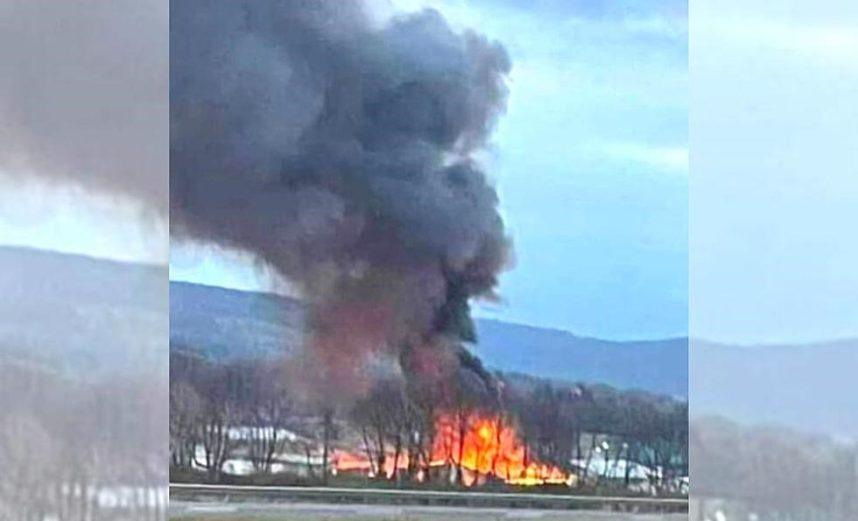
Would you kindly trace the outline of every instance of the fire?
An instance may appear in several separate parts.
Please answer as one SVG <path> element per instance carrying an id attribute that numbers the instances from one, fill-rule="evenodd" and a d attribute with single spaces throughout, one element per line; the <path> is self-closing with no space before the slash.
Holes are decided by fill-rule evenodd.
<path id="1" fill-rule="evenodd" d="M 436 435 L 432 453 L 434 462 L 439 462 L 461 467 L 464 472 L 463 480 L 465 484 L 472 485 L 482 478 L 492 476 L 509 484 L 523 485 L 564 484 L 571 483 L 571 476 L 557 467 L 534 461 L 527 447 L 521 441 L 516 430 L 499 416 L 473 414 L 465 416 L 447 414 L 439 417 L 436 422 Z"/>
<path id="2" fill-rule="evenodd" d="M 469 415 L 443 414 L 436 419 L 434 439 L 428 464 L 430 468 L 446 467 L 455 472 L 462 471 L 461 483 L 470 486 L 483 482 L 487 479 L 497 479 L 511 485 L 528 486 L 551 484 L 571 485 L 576 477 L 555 466 L 535 461 L 513 426 L 499 416 L 474 413 Z M 366 456 L 337 451 L 334 458 L 335 468 L 339 471 L 356 471 L 372 475 L 374 467 Z M 403 471 L 409 468 L 408 455 L 400 454 L 397 458 L 387 454 L 384 460 L 384 472 L 387 477 L 392 477 L 395 471 Z M 417 477 L 422 481 L 423 475 L 422 470 Z"/>

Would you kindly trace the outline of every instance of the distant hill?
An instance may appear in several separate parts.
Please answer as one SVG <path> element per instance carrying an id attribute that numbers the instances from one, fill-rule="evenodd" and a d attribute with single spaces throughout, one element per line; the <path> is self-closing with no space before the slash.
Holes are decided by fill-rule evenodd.
<path id="1" fill-rule="evenodd" d="M 143 370 L 166 371 L 168 321 L 167 310 L 168 287 L 166 267 L 116 262 L 26 248 L 0 247 L 0 356 L 3 360 L 18 359 L 39 363 L 76 376 L 95 378 L 104 375 Z"/>
<path id="2" fill-rule="evenodd" d="M 756 425 L 769 424 L 786 426 L 805 432 L 858 439 L 858 410 L 855 405 L 858 394 L 858 339 L 803 345 L 732 346 L 694 340 L 692 344 L 690 395 L 692 416 L 721 415 L 742 423 Z"/>
<path id="3" fill-rule="evenodd" d="M 633 388 L 680 397 L 687 397 L 688 367 L 687 339 L 683 338 L 647 341 L 630 341 L 618 342 L 574 335 L 565 331 L 515 324 L 494 320 L 479 319 L 477 323 L 479 339 L 473 350 L 488 366 L 505 371 L 518 372 L 556 379 L 608 384 L 615 387 L 628 389 Z"/>
<path id="4" fill-rule="evenodd" d="M 177 282 L 170 282 L 170 342 L 173 347 L 192 348 L 200 350 L 217 359 L 249 358 L 293 353 L 302 345 L 303 333 L 303 305 L 297 300 L 272 294 L 238 291 L 216 287 Z"/>
<path id="5" fill-rule="evenodd" d="M 303 307 L 296 300 L 269 294 L 243 292 L 174 282 L 167 285 L 167 268 L 109 261 L 21 248 L 0 247 L 0 356 L 7 360 L 18 355 L 63 370 L 94 376 L 110 372 L 137 370 L 142 366 L 165 368 L 167 335 L 174 347 L 195 346 L 215 357 L 269 356 L 301 345 Z M 719 414 L 747 424 L 774 423 L 812 432 L 855 437 L 858 432 L 858 414 L 855 410 L 858 339 L 798 346 L 731 346 L 692 341 L 691 410 L 693 415 Z M 685 339 L 644 342 L 608 342 L 559 331 L 481 319 L 477 324 L 481 342 L 473 348 L 491 368 L 558 379 L 605 384 L 685 397 L 687 375 Z"/>
<path id="6" fill-rule="evenodd" d="M 479 343 L 472 347 L 488 367 L 502 371 L 525 373 L 559 380 L 606 384 L 625 389 L 633 388 L 680 397 L 687 396 L 687 352 L 685 339 L 639 342 L 613 342 L 577 336 L 561 331 L 513 324 L 492 320 L 477 320 Z M 298 300 L 270 294 L 245 292 L 171 281 L 171 345 L 201 349 L 216 358 L 251 357 L 294 352 L 301 345 L 303 308 Z"/>

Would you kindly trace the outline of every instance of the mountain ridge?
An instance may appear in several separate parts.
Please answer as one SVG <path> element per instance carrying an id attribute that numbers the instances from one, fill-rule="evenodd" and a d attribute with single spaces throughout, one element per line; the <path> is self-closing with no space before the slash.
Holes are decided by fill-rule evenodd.
<path id="1" fill-rule="evenodd" d="M 139 370 L 141 363 L 158 371 L 166 365 L 168 336 L 176 343 L 182 320 L 190 320 L 226 305 L 223 298 L 245 300 L 241 306 L 250 322 L 223 310 L 197 323 L 197 330 L 216 337 L 216 328 L 247 333 L 262 332 L 262 340 L 268 339 L 269 345 L 255 346 L 266 349 L 282 349 L 281 328 L 294 335 L 301 327 L 301 306 L 292 298 L 293 312 L 283 314 L 280 300 L 271 294 L 258 295 L 220 288 L 207 290 L 211 298 L 186 304 L 182 313 L 175 313 L 176 299 L 167 307 L 168 290 L 176 297 L 176 282 L 167 285 L 167 269 L 33 249 L 0 246 L 0 356 L 36 358 L 62 371 L 93 375 Z M 858 338 L 808 344 L 738 346 L 692 339 L 690 351 L 691 378 L 688 382 L 688 365 L 679 357 L 669 358 L 666 366 L 648 360 L 653 372 L 690 387 L 691 416 L 719 415 L 748 424 L 776 424 L 816 433 L 853 436 L 858 430 L 858 415 L 854 414 L 854 368 L 858 367 Z M 535 364 L 541 357 L 525 350 L 501 349 L 489 354 L 490 367 L 513 373 L 524 358 Z M 478 321 L 484 345 L 492 334 L 492 321 Z M 569 339 L 573 334 L 556 330 L 548 338 Z M 221 356 L 231 354 L 232 344 L 221 341 Z M 555 367 L 564 380 L 574 379 L 575 374 Z M 626 379 L 620 387 L 647 387 Z M 689 350 L 682 339 L 674 339 L 688 357 Z M 521 327 L 509 324 L 509 331 L 521 331 Z M 301 341 L 295 336 L 288 342 L 294 345 Z M 490 347 L 477 344 L 475 351 Z M 629 363 L 628 357 L 614 363 Z M 215 330 L 205 331 L 213 323 Z M 527 333 L 532 326 L 522 326 Z"/>
<path id="2" fill-rule="evenodd" d="M 683 338 L 629 342 L 615 341 L 579 336 L 566 331 L 505 322 L 492 319 L 476 319 L 478 342 L 468 347 L 492 370 L 523 373 L 558 380 L 608 384 L 618 388 L 639 389 L 659 394 L 687 397 L 687 341 Z M 227 358 L 265 356 L 280 353 L 288 356 L 299 350 L 303 334 L 303 307 L 297 299 L 272 293 L 242 291 L 171 280 L 171 344 L 178 348 L 191 347 L 202 350 L 215 358 Z"/>
<path id="3" fill-rule="evenodd" d="M 0 353 L 4 360 L 24 360 L 40 363 L 76 377 L 97 379 L 119 373 L 135 374 L 142 370 L 160 371 L 166 367 L 168 324 L 166 301 L 168 297 L 167 266 L 138 264 L 22 247 L 1 246 L 0 251 Z"/>

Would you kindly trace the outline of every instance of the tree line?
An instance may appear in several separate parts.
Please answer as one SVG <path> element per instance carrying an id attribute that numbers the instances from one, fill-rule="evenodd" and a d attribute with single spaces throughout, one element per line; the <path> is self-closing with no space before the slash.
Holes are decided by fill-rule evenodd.
<path id="1" fill-rule="evenodd" d="M 167 383 L 164 372 L 116 375 L 112 378 L 92 380 L 70 374 L 29 359 L 4 354 L 0 359 L 0 519 L 25 521 L 51 519 L 62 521 L 137 520 L 158 520 L 167 518 L 167 473 L 163 463 L 166 453 L 162 432 L 167 420 Z"/>
<path id="2" fill-rule="evenodd" d="M 753 513 L 759 521 L 811 521 L 819 519 L 834 521 L 853 520 L 858 509 L 858 447 L 852 442 L 837 442 L 823 436 L 813 436 L 778 427 L 749 427 L 718 417 L 695 418 L 691 425 L 691 450 L 694 480 L 694 495 L 700 503 L 699 519 L 719 509 L 732 518 L 749 518 Z"/>
<path id="3" fill-rule="evenodd" d="M 625 473 L 607 473 L 626 460 L 660 471 L 652 476 L 650 486 L 661 491 L 675 490 L 676 478 L 688 475 L 687 403 L 681 400 L 601 386 L 570 385 L 520 375 L 492 374 L 493 385 L 487 386 L 480 376 L 463 370 L 442 379 L 389 377 L 378 379 L 366 393 L 347 403 L 305 403 L 284 370 L 285 362 L 273 359 L 214 361 L 188 350 L 174 350 L 171 356 L 170 421 L 171 464 L 174 469 L 203 469 L 206 480 L 224 480 L 224 463 L 238 453 L 250 462 L 254 474 L 271 475 L 279 456 L 288 448 L 306 453 L 306 475 L 320 483 L 329 480 L 333 445 L 346 443 L 359 449 L 369 464 L 369 474 L 397 483 L 442 482 L 442 470 L 451 470 L 453 483 L 462 484 L 464 475 L 462 454 L 448 454 L 447 469 L 432 465 L 432 450 L 439 445 L 437 418 L 443 413 L 462 440 L 476 414 L 499 422 L 495 434 L 508 427 L 518 432 L 528 452 L 526 458 L 553 465 L 579 477 L 578 486 L 629 487 L 632 465 L 624 465 Z M 592 464 L 595 457 L 605 459 L 601 467 Z M 286 439 L 289 432 L 300 434 L 297 438 Z"/>

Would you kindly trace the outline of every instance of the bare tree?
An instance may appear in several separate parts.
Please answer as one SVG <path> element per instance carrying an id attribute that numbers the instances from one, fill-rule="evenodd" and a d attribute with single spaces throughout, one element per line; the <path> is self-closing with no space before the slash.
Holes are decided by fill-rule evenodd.
<path id="1" fill-rule="evenodd" d="M 255 363 L 250 369 L 252 376 L 248 400 L 246 404 L 244 417 L 249 429 L 248 443 L 251 462 L 257 472 L 270 473 L 276 454 L 282 452 L 286 442 L 285 430 L 292 405 L 283 374 L 278 365 L 272 362 L 261 361 Z"/>
<path id="2" fill-rule="evenodd" d="M 351 417 L 354 423 L 359 426 L 364 443 L 364 447 L 370 461 L 372 474 L 380 477 L 384 476 L 387 468 L 387 450 L 390 434 L 394 427 L 394 413 L 397 408 L 392 404 L 396 401 L 394 397 L 398 394 L 398 387 L 392 380 L 382 380 L 373 386 L 368 395 L 355 403 L 351 413 Z"/>
<path id="3" fill-rule="evenodd" d="M 171 383 L 169 392 L 170 414 L 169 426 L 170 432 L 170 448 L 172 465 L 179 467 L 191 467 L 193 463 L 197 444 L 199 441 L 197 427 L 200 423 L 203 406 L 203 401 L 194 387 L 187 382 L 182 380 Z"/>
<path id="4" fill-rule="evenodd" d="M 195 464 L 206 469 L 209 478 L 216 481 L 220 480 L 225 462 L 230 456 L 233 446 L 230 430 L 236 426 L 235 421 L 237 417 L 236 404 L 245 398 L 241 388 L 241 381 L 235 380 L 236 370 L 228 367 L 216 366 L 202 376 L 198 384 L 204 399 L 201 413 L 197 418 L 196 432 L 195 437 L 199 440 L 202 447 L 203 459 L 199 460 L 195 451 L 194 458 Z"/>

